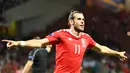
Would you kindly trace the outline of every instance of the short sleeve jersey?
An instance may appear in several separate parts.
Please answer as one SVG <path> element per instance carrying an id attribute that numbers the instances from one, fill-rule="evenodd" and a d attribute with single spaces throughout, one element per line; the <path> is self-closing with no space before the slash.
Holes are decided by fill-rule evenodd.
<path id="1" fill-rule="evenodd" d="M 46 36 L 51 44 L 54 44 L 55 42 L 56 46 L 56 65 L 54 73 L 80 73 L 80 69 L 81 65 L 85 50 L 87 49 L 85 48 L 90 48 L 94 46 L 96 42 L 87 34 L 83 33 L 82 32 L 80 36 L 76 36 L 71 33 L 69 29 L 63 29 L 58 31 L 57 31 L 50 34 L 51 35 Z"/>
<path id="2" fill-rule="evenodd" d="M 47 59 L 48 53 L 46 49 L 44 48 L 40 48 L 38 49 L 34 49 L 29 53 L 28 60 L 33 61 L 34 62 L 32 66 L 32 73 L 45 73 L 47 66 Z"/>

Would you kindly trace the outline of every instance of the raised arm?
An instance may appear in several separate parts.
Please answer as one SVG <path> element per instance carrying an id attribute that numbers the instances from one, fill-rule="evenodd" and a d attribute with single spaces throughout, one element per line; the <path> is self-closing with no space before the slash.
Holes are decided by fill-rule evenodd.
<path id="1" fill-rule="evenodd" d="M 97 43 L 96 43 L 94 47 L 92 47 L 92 50 L 96 51 L 102 54 L 113 55 L 119 57 L 121 61 L 125 61 L 123 60 L 127 59 L 127 56 L 123 55 L 125 54 L 125 51 L 121 52 L 116 51 L 111 49 L 106 46 L 101 45 Z"/>
<path id="2" fill-rule="evenodd" d="M 17 46 L 22 46 L 27 47 L 38 48 L 43 47 L 49 44 L 49 40 L 46 38 L 42 39 L 35 39 L 24 41 L 20 41 L 6 40 L 2 40 L 3 42 L 7 42 L 7 47 L 9 48 Z"/>
<path id="3" fill-rule="evenodd" d="M 33 64 L 33 61 L 28 60 L 28 61 L 24 67 L 23 71 L 21 72 L 24 73 L 28 73 L 31 68 Z"/>

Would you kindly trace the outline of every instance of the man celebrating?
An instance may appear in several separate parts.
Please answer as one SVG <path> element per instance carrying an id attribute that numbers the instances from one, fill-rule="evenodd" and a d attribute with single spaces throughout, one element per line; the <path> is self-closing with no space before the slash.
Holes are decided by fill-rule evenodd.
<path id="1" fill-rule="evenodd" d="M 39 40 L 35 39 L 24 41 L 20 41 L 6 40 L 2 40 L 3 42 L 7 42 L 7 47 L 9 48 L 17 46 L 32 47 L 34 48 L 43 47 L 49 44 L 56 44 L 56 65 L 54 73 L 80 73 L 80 69 L 81 65 L 85 50 L 89 48 L 102 54 L 113 55 L 119 57 L 121 61 L 123 61 L 127 58 L 124 54 L 126 53 L 124 52 L 120 52 L 112 50 L 105 46 L 99 44 L 94 41 L 88 34 L 84 33 L 83 33 L 85 25 L 84 17 L 83 13 L 82 13 L 78 11 L 71 11 L 71 12 L 68 18 L 68 22 L 70 26 L 70 28 L 68 29 L 59 30 L 57 31 L 52 33 L 44 38 Z"/>

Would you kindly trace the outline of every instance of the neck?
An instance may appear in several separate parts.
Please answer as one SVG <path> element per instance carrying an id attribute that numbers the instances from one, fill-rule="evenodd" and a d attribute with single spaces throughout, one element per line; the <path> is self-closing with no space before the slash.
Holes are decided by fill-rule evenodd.
<path id="1" fill-rule="evenodd" d="M 75 30 L 74 28 L 70 28 L 70 32 L 76 36 L 80 36 L 80 32 Z"/>

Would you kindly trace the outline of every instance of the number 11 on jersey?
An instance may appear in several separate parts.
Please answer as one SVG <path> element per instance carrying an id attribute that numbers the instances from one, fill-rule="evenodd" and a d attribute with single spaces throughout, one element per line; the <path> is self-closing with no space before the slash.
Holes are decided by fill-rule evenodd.
<path id="1" fill-rule="evenodd" d="M 80 49 L 81 51 L 80 46 L 80 45 L 75 44 L 75 46 L 74 53 L 79 55 L 80 53 Z"/>

